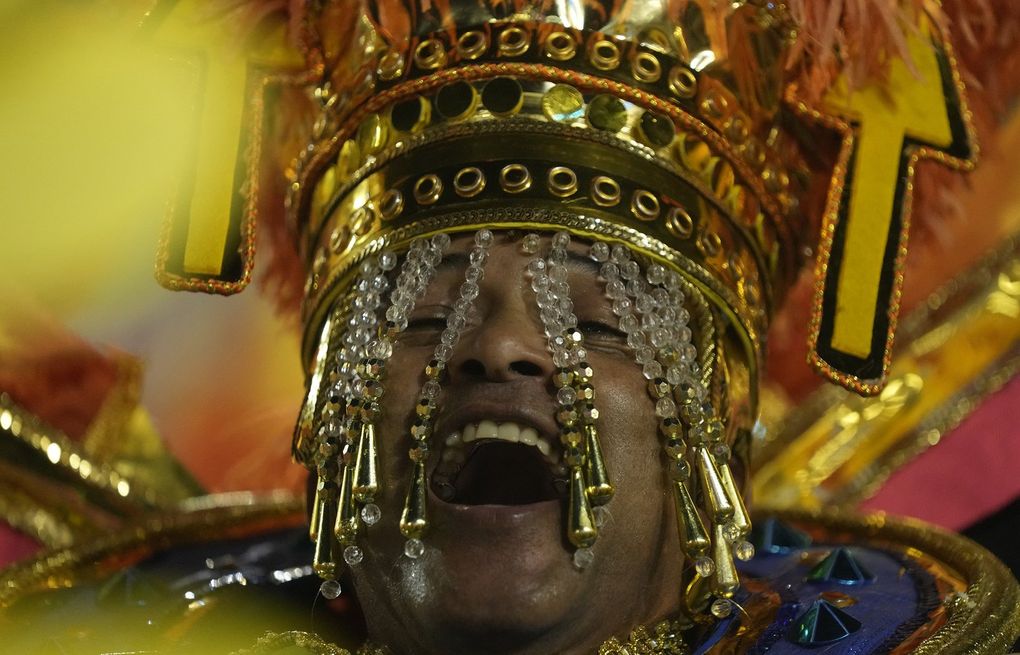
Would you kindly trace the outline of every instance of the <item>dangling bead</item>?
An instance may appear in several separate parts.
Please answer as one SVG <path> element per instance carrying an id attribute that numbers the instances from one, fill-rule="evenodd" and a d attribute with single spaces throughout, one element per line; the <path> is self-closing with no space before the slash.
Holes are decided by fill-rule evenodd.
<path id="1" fill-rule="evenodd" d="M 341 586 L 339 582 L 335 580 L 325 580 L 320 586 L 320 592 L 325 599 L 332 600 L 338 598 L 341 594 Z"/>
<path id="2" fill-rule="evenodd" d="M 369 526 L 373 525 L 379 521 L 381 517 L 381 511 L 378 505 L 374 503 L 367 503 L 361 508 L 360 515 L 362 522 Z"/>

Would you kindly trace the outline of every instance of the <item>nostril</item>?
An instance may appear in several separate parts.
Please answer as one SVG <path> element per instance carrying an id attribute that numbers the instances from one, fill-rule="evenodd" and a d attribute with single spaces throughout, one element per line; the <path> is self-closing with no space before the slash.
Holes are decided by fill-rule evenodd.
<path id="1" fill-rule="evenodd" d="M 511 363 L 510 368 L 511 371 L 520 375 L 531 376 L 542 376 L 544 373 L 543 368 L 538 364 L 534 362 L 526 360 L 519 360 Z"/>
<path id="2" fill-rule="evenodd" d="M 468 359 L 461 364 L 461 370 L 465 375 L 475 377 L 484 377 L 486 373 L 485 366 L 478 359 Z"/>

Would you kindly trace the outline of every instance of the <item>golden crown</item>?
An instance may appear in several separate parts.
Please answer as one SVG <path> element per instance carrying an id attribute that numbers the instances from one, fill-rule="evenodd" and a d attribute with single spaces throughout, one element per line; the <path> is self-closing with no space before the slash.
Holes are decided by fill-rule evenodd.
<path id="1" fill-rule="evenodd" d="M 817 247 L 817 285 L 812 322 L 811 362 L 827 376 L 862 393 L 876 393 L 884 383 L 896 320 L 915 163 L 929 157 L 960 169 L 972 165 L 976 150 L 953 52 L 928 15 L 894 3 L 877 3 L 903 23 L 900 48 L 879 54 L 887 66 L 885 82 L 849 91 L 846 53 L 816 55 L 811 75 L 804 75 L 803 15 L 795 15 L 782 3 L 758 1 L 732 3 L 650 0 L 486 0 L 429 4 L 376 0 L 313 3 L 298 15 L 300 59 L 270 43 L 286 32 L 264 30 L 256 58 L 264 70 L 304 61 L 287 75 L 265 73 L 244 113 L 253 118 L 248 150 L 247 196 L 235 198 L 232 222 L 219 221 L 213 247 L 202 250 L 201 209 L 186 201 L 177 206 L 161 254 L 162 281 L 170 286 L 228 293 L 243 287 L 250 273 L 259 155 L 267 90 L 281 84 L 307 89 L 315 104 L 309 142 L 288 170 L 287 217 L 309 274 L 305 295 L 306 361 L 310 361 L 324 313 L 362 257 L 420 235 L 490 226 L 560 229 L 623 243 L 684 273 L 735 327 L 752 368 L 757 368 L 768 318 L 801 265 L 804 249 Z M 812 124 L 836 134 L 835 153 L 818 146 Z M 812 195 L 828 183 L 823 203 L 811 203 Z M 805 80 L 823 78 L 822 89 L 805 89 Z M 194 2 L 179 2 L 176 13 L 187 12 Z"/>

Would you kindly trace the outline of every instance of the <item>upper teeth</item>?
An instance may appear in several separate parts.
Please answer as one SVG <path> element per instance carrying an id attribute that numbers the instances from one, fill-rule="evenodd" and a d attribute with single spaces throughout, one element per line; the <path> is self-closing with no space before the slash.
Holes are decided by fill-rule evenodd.
<path id="1" fill-rule="evenodd" d="M 550 455 L 551 447 L 548 441 L 541 437 L 535 429 L 527 426 L 522 426 L 514 422 L 507 422 L 497 423 L 491 420 L 484 420 L 478 423 L 467 424 L 458 432 L 451 433 L 446 440 L 446 445 L 455 447 L 459 445 L 482 439 L 493 439 L 535 446 L 545 455 Z"/>

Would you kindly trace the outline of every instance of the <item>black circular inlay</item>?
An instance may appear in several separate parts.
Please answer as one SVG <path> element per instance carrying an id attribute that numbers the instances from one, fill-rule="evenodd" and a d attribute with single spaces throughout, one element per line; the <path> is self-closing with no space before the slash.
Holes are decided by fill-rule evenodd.
<path id="1" fill-rule="evenodd" d="M 435 104 L 436 109 L 444 118 L 451 119 L 459 118 L 470 111 L 475 97 L 475 91 L 469 83 L 461 81 L 442 87 L 437 94 Z"/>
<path id="2" fill-rule="evenodd" d="M 498 115 L 514 112 L 519 108 L 523 95 L 523 90 L 518 80 L 508 77 L 498 77 L 489 81 L 483 89 L 481 97 L 483 105 L 491 112 Z"/>
<path id="3" fill-rule="evenodd" d="M 422 115 L 425 110 L 425 106 L 422 98 L 417 97 L 410 100 L 405 101 L 395 105 L 392 110 L 391 117 L 391 121 L 394 128 L 403 132 L 408 132 L 414 129 L 422 118 Z"/>

